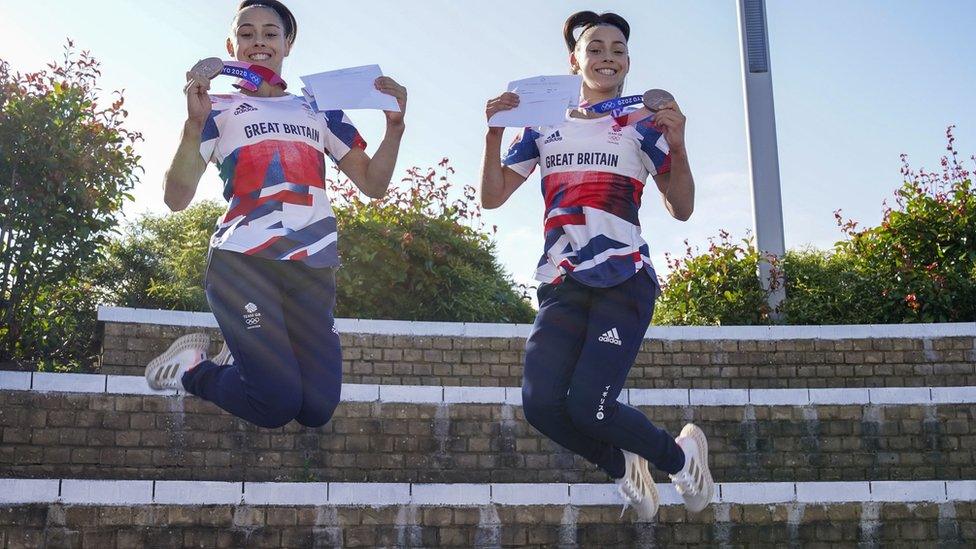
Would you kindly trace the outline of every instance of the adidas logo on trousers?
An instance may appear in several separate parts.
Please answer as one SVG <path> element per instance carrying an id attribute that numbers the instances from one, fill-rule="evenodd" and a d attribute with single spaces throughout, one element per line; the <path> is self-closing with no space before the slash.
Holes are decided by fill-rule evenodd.
<path id="1" fill-rule="evenodd" d="M 601 342 L 609 343 L 617 345 L 622 345 L 622 344 L 617 331 L 615 327 L 600 336 L 598 340 Z"/>

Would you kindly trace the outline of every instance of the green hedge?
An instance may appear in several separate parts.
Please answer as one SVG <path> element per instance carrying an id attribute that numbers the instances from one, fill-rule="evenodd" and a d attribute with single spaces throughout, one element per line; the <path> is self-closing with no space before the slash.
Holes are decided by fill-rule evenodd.
<path id="1" fill-rule="evenodd" d="M 928 322 L 963 322 L 976 320 L 976 196 L 969 171 L 959 162 L 951 127 L 947 131 L 948 155 L 941 160 L 941 174 L 913 170 L 903 155 L 903 185 L 895 192 L 895 206 L 884 205 L 883 218 L 878 226 L 863 229 L 837 212 L 835 216 L 844 238 L 829 250 L 793 250 L 772 264 L 785 275 L 786 298 L 777 311 L 781 321 L 790 324 L 846 324 Z M 689 249 L 684 258 L 668 258 L 670 270 L 654 319 L 659 324 L 751 325 L 773 322 L 756 274 L 760 257 L 749 240 L 735 243 L 727 233 L 721 233 L 705 253 L 695 254 Z"/>
<path id="2" fill-rule="evenodd" d="M 461 198 L 451 199 L 450 168 L 445 162 L 436 169 L 409 169 L 403 185 L 392 189 L 384 199 L 364 202 L 348 181 L 329 181 L 340 232 L 339 249 L 344 264 L 337 272 L 337 317 L 445 321 L 530 322 L 535 314 L 522 289 L 516 288 L 495 257 L 494 244 L 487 231 L 480 226 L 480 213 L 474 203 L 473 189 L 467 188 Z M 209 310 L 203 288 L 209 238 L 217 218 L 223 213 L 224 204 L 207 200 L 175 214 L 143 216 L 124 236 L 109 245 L 99 279 L 111 303 L 123 306 L 200 311 Z"/>

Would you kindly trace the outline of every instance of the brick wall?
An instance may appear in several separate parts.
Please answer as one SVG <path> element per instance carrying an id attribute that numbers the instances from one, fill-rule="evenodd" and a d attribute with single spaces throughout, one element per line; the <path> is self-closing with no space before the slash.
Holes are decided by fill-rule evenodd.
<path id="1" fill-rule="evenodd" d="M 976 337 L 918 337 L 841 339 L 717 340 L 645 340 L 627 384 L 641 388 L 762 388 L 960 386 L 976 385 Z M 469 386 L 520 386 L 524 337 L 462 337 L 389 335 L 342 333 L 344 381 L 352 383 Z M 140 375 L 145 364 L 169 345 L 175 337 L 195 331 L 207 330 L 214 339 L 211 354 L 218 351 L 220 335 L 218 330 L 166 325 L 105 322 L 101 368 L 104 373 Z"/>
<path id="2" fill-rule="evenodd" d="M 274 430 L 259 429 L 197 398 L 0 390 L 0 476 L 18 478 L 201 479 L 243 481 L 520 482 L 606 482 L 604 474 L 545 439 L 524 421 L 521 407 L 497 404 L 416 404 L 343 402 L 332 421 L 320 429 L 306 429 L 295 424 Z M 976 409 L 970 404 L 951 405 L 687 406 L 648 406 L 640 408 L 654 421 L 675 434 L 686 421 L 694 420 L 708 433 L 712 471 L 717 482 L 852 480 L 976 479 Z M 659 482 L 668 480 L 655 471 Z"/>
<path id="3" fill-rule="evenodd" d="M 694 516 L 679 506 L 663 506 L 654 523 L 621 522 L 619 507 L 524 506 L 489 506 L 478 508 L 430 508 L 407 506 L 372 508 L 334 507 L 194 506 L 161 505 L 133 507 L 42 505 L 0 506 L 0 547 L 88 547 L 101 549 L 141 547 L 373 547 L 377 546 L 428 547 L 518 546 L 523 547 L 598 547 L 643 546 L 692 547 L 706 545 L 761 546 L 920 546 L 963 547 L 976 543 L 976 506 L 971 501 L 939 504 L 859 503 L 824 505 L 781 504 L 771 505 L 718 504 Z"/>

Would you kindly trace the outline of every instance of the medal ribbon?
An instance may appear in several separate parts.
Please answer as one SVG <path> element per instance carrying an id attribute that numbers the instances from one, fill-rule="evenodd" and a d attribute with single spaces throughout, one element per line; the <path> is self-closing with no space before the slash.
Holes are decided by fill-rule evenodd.
<path id="1" fill-rule="evenodd" d="M 632 96 L 626 96 L 609 99 L 588 107 L 587 108 L 597 113 L 601 114 L 613 111 L 619 112 L 625 107 L 642 103 L 643 99 L 643 95 L 634 95 Z"/>
<path id="2" fill-rule="evenodd" d="M 236 61 L 224 61 L 224 65 L 220 73 L 241 79 L 234 86 L 254 92 L 258 90 L 262 82 L 266 81 L 273 86 L 278 86 L 283 89 L 287 89 L 287 84 L 279 75 L 269 68 L 253 64 Z"/>
<path id="3" fill-rule="evenodd" d="M 617 125 L 622 126 L 632 125 L 645 119 L 653 117 L 653 113 L 648 114 L 647 109 L 638 109 L 625 114 L 624 109 L 625 107 L 643 103 L 643 96 L 638 95 L 613 98 L 609 100 L 603 101 L 594 105 L 589 105 L 587 101 L 583 100 L 580 103 L 580 107 L 601 114 L 609 112 Z"/>

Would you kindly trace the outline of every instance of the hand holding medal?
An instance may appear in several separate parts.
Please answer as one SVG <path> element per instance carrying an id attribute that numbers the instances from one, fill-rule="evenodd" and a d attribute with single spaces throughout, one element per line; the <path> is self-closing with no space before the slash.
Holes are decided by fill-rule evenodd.
<path id="1" fill-rule="evenodd" d="M 646 108 L 654 114 L 653 123 L 663 134 L 671 150 L 679 150 L 685 147 L 684 136 L 686 119 L 671 94 L 663 90 L 654 89 L 644 93 L 643 102 Z"/>
<path id="2" fill-rule="evenodd" d="M 201 124 L 205 121 L 211 110 L 211 102 L 208 94 L 211 79 L 218 75 L 223 67 L 223 62 L 218 58 L 207 58 L 196 63 L 186 74 L 187 82 L 183 90 L 187 97 L 188 118 Z"/>
<path id="3" fill-rule="evenodd" d="M 187 74 L 188 82 L 184 90 L 185 94 L 195 81 L 199 83 L 208 82 L 220 74 L 232 76 L 240 79 L 235 86 L 255 93 L 265 81 L 271 85 L 287 89 L 287 84 L 273 70 L 259 65 L 235 61 L 224 61 L 215 57 L 199 60 Z"/>
<path id="4" fill-rule="evenodd" d="M 652 89 L 647 91 L 642 95 L 622 96 L 591 105 L 581 102 L 580 106 L 595 113 L 602 114 L 609 112 L 615 118 L 623 117 L 623 108 L 641 103 L 644 107 L 627 114 L 627 122 L 620 125 L 627 125 L 643 119 L 653 113 L 657 112 L 674 101 L 673 95 L 663 89 Z"/>
<path id="5" fill-rule="evenodd" d="M 187 74 L 188 81 L 184 89 L 184 93 L 188 92 L 194 83 L 202 84 L 206 83 L 209 88 L 209 81 L 218 75 L 223 68 L 223 61 L 215 57 L 199 60 L 190 70 Z"/>
<path id="6" fill-rule="evenodd" d="M 660 129 L 671 148 L 682 148 L 684 144 L 684 129 L 685 119 L 671 93 L 661 89 L 652 89 L 647 91 L 642 95 L 625 96 L 612 99 L 592 105 L 581 103 L 581 107 L 599 114 L 610 112 L 615 121 L 621 126 L 632 125 L 653 116 L 653 124 Z M 626 114 L 623 108 L 642 103 L 642 107 Z"/>
<path id="7" fill-rule="evenodd" d="M 236 61 L 224 61 L 216 57 L 201 59 L 186 73 L 187 81 L 183 91 L 187 96 L 188 114 L 190 119 L 202 122 L 209 114 L 211 107 L 208 91 L 212 79 L 222 74 L 238 78 L 235 87 L 253 92 L 257 91 L 264 82 L 285 89 L 288 85 L 271 69 L 258 65 Z"/>

